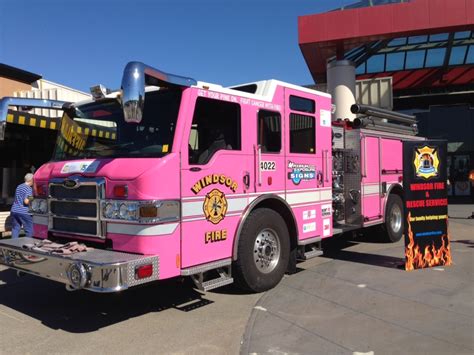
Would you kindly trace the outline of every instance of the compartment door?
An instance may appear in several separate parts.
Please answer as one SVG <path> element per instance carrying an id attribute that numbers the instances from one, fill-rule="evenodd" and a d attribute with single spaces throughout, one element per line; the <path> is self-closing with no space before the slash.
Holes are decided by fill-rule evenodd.
<path id="1" fill-rule="evenodd" d="M 361 188 L 362 202 L 362 213 L 364 225 L 369 222 L 378 220 L 382 218 L 381 205 L 381 199 L 382 193 L 381 188 L 380 143 L 380 137 L 362 136 L 361 148 L 362 158 L 362 184 Z"/>

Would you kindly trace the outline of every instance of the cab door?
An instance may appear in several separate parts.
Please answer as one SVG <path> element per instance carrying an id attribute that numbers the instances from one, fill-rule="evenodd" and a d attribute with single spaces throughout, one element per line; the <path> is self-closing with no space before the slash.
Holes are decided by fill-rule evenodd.
<path id="1" fill-rule="evenodd" d="M 181 161 L 182 226 L 181 249 L 181 267 L 185 268 L 232 257 L 234 236 L 240 217 L 248 203 L 249 174 L 253 157 L 243 153 L 243 129 L 249 129 L 242 126 L 241 107 L 237 100 L 225 101 L 214 99 L 215 93 L 201 90 L 199 94 L 207 96 L 196 96 L 194 111 L 189 115 L 193 118 L 186 127 L 181 149 L 182 154 Z"/>
<path id="2" fill-rule="evenodd" d="M 286 201 L 291 206 L 298 225 L 298 235 L 300 240 L 316 237 L 329 237 L 332 233 L 331 208 L 331 142 L 330 113 L 329 108 L 331 99 L 323 97 L 319 97 L 311 93 L 285 87 L 285 107 L 286 139 L 287 143 L 285 148 L 286 158 L 285 166 L 287 175 Z"/>
<path id="3" fill-rule="evenodd" d="M 284 133 L 284 123 L 281 112 L 274 110 L 266 110 L 262 109 L 257 112 L 256 118 L 257 140 L 254 145 L 255 153 L 255 198 L 263 194 L 274 194 L 284 198 L 286 186 L 286 172 L 285 165 L 283 131 Z"/>

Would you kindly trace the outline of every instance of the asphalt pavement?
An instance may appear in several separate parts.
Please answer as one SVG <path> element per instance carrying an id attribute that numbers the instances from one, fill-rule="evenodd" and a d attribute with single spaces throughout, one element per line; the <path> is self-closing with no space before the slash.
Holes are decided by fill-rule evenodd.
<path id="1" fill-rule="evenodd" d="M 454 205 L 449 208 L 449 227 L 453 262 L 452 266 L 404 272 L 404 241 L 394 244 L 381 244 L 368 241 L 335 240 L 326 245 L 325 257 L 316 258 L 299 265 L 302 271 L 287 277 L 274 289 L 263 295 L 254 308 L 245 332 L 241 353 L 268 353 L 335 354 L 474 354 L 474 219 L 466 219 L 474 209 L 474 205 Z"/>
<path id="2" fill-rule="evenodd" d="M 29 275 L 18 278 L 15 272 L 0 266 L 0 354 L 68 353 L 88 354 L 93 353 L 120 354 L 125 353 L 222 354 L 255 353 L 346 354 L 360 353 L 389 354 L 474 354 L 474 257 L 474 220 L 465 218 L 474 211 L 474 205 L 455 205 L 449 207 L 453 266 L 408 272 L 399 267 L 403 264 L 403 242 L 392 244 L 379 243 L 364 239 L 359 240 L 339 239 L 325 244 L 325 255 L 299 264 L 299 272 L 286 276 L 277 287 L 263 294 L 245 294 L 231 286 L 205 293 L 195 290 L 189 280 L 171 280 L 110 295 L 96 294 L 84 291 L 67 292 L 62 285 Z"/>

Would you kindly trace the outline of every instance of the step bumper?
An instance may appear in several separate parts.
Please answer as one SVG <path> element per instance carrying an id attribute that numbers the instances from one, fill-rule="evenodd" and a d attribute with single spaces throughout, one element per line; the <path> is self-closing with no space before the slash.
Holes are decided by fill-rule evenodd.
<path id="1" fill-rule="evenodd" d="M 70 255 L 59 255 L 45 252 L 33 251 L 25 249 L 26 245 L 36 243 L 38 239 L 24 237 L 19 239 L 0 240 L 0 263 L 8 267 L 44 278 L 49 279 L 65 284 L 68 289 L 73 290 L 84 289 L 95 292 L 108 293 L 121 291 L 134 286 L 158 280 L 159 276 L 159 256 L 147 256 L 99 249 L 95 249 Z M 149 276 L 141 278 L 137 270 L 145 267 L 151 271 Z"/>

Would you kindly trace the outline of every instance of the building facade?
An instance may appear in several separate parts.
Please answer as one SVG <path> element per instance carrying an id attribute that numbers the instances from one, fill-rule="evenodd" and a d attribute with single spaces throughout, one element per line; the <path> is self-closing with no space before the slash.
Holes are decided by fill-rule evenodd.
<path id="1" fill-rule="evenodd" d="M 5 122 L 0 123 L 5 125 L 4 135 L 0 141 L 0 234 L 9 229 L 8 217 L 16 186 L 23 182 L 23 178 L 26 173 L 31 172 L 50 159 L 52 155 L 55 141 L 61 113 L 61 111 L 36 109 L 28 111 L 10 109 Z M 51 99 L 74 102 L 89 99 L 90 95 L 75 89 L 43 79 L 41 76 L 6 64 L 0 64 L 0 98 L 7 97 L 22 97 Z"/>
<path id="2" fill-rule="evenodd" d="M 474 189 L 468 179 L 468 174 L 474 167 L 474 0 L 363 0 L 330 12 L 299 17 L 298 23 L 300 48 L 314 80 L 318 86 L 328 82 L 328 73 L 333 63 L 344 61 L 352 64 L 357 81 L 392 77 L 393 110 L 416 115 L 421 136 L 448 140 L 448 171 L 451 184 L 448 192 L 453 200 L 474 201 Z M 361 91 L 355 93 L 355 100 L 361 103 L 367 103 Z"/>

